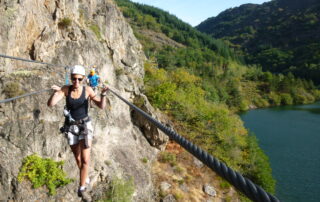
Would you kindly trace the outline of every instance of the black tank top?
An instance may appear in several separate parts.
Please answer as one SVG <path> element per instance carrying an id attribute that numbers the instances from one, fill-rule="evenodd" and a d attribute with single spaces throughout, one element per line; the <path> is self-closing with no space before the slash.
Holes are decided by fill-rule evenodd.
<path id="1" fill-rule="evenodd" d="M 73 99 L 71 96 L 71 92 L 72 86 L 70 86 L 69 89 L 68 94 L 66 98 L 66 101 L 67 109 L 70 110 L 71 115 L 73 119 L 78 120 L 80 120 L 88 116 L 88 99 L 86 99 L 85 94 L 86 90 L 84 85 L 83 88 L 82 93 L 79 99 Z"/>

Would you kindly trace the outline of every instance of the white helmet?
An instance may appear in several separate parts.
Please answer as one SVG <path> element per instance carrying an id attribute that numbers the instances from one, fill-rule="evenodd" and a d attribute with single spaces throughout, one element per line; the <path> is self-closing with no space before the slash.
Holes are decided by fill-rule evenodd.
<path id="1" fill-rule="evenodd" d="M 71 74 L 77 74 L 85 76 L 86 75 L 85 72 L 85 68 L 83 66 L 79 65 L 76 65 L 72 67 L 71 70 Z"/>

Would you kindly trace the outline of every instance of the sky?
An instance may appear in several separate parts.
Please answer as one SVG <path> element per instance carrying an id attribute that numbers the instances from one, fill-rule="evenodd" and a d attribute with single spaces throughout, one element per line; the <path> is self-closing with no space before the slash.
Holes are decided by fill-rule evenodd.
<path id="1" fill-rule="evenodd" d="M 131 1 L 149 5 L 156 7 L 169 12 L 169 13 L 174 15 L 185 22 L 189 23 L 190 25 L 195 26 L 201 22 L 207 19 L 207 18 L 217 16 L 221 12 L 229 8 L 237 7 L 243 4 L 249 3 L 262 4 L 271 0 L 131 0 Z"/>

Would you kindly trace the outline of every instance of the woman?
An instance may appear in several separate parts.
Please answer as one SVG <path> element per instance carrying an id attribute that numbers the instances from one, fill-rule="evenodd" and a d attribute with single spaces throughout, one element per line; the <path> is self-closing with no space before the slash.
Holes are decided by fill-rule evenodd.
<path id="1" fill-rule="evenodd" d="M 55 105 L 64 97 L 66 97 L 66 106 L 65 113 L 66 119 L 63 131 L 66 135 L 80 171 L 80 186 L 78 192 L 79 197 L 82 197 L 84 200 L 89 201 L 90 197 L 86 189 L 86 182 L 89 178 L 88 177 L 90 154 L 90 148 L 93 135 L 93 130 L 90 119 L 88 116 L 88 99 L 92 100 L 99 108 L 104 109 L 106 105 L 106 95 L 107 87 L 103 88 L 100 97 L 97 96 L 91 87 L 87 86 L 82 86 L 82 81 L 85 80 L 85 70 L 83 66 L 79 65 L 75 65 L 71 70 L 71 74 L 72 86 L 64 86 L 61 88 L 53 84 L 52 88 L 54 92 L 49 99 L 47 104 L 50 108 Z"/>

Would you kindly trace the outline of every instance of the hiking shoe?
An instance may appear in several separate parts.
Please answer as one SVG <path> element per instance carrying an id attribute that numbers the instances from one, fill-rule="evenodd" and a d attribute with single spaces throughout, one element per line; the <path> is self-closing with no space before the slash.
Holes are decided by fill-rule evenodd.
<path id="1" fill-rule="evenodd" d="M 92 200 L 90 195 L 87 189 L 87 188 L 83 190 L 80 190 L 79 188 L 78 192 L 78 196 L 81 197 L 84 202 L 91 202 Z"/>

